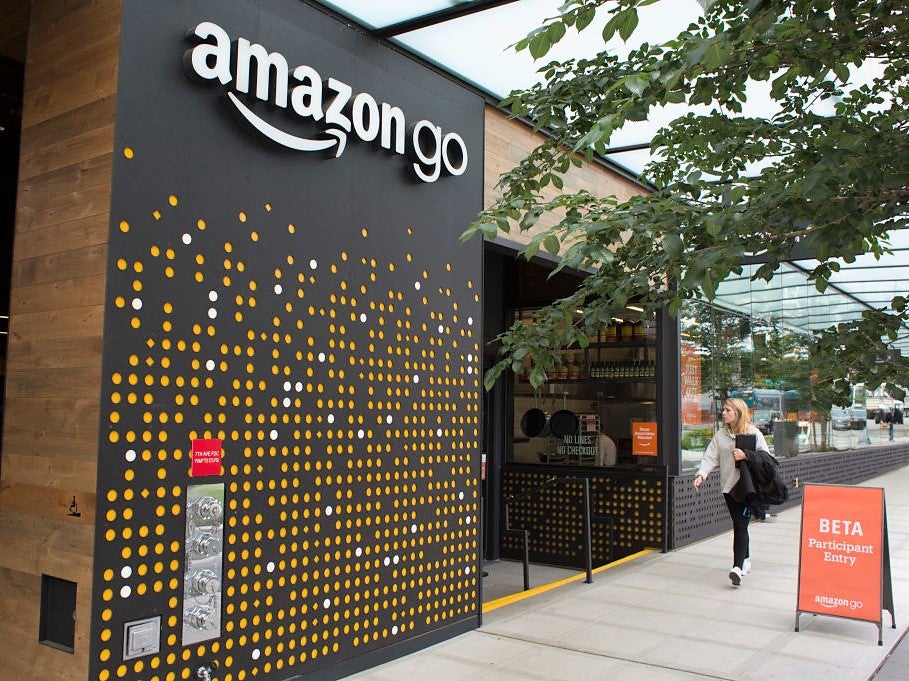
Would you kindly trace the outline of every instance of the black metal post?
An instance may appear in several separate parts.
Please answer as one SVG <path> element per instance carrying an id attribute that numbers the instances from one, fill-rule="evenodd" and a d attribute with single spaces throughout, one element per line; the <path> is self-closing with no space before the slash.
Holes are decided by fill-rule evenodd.
<path id="1" fill-rule="evenodd" d="M 583 479 L 584 496 L 583 500 L 584 516 L 585 540 L 585 551 L 586 583 L 592 583 L 592 542 L 591 519 L 591 512 L 590 491 L 589 478 L 585 477 Z"/>

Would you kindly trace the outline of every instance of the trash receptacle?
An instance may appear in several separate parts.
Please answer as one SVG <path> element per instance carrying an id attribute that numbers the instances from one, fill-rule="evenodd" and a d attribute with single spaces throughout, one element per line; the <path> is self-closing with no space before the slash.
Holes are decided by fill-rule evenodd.
<path id="1" fill-rule="evenodd" d="M 774 455 L 778 458 L 795 456 L 799 453 L 798 436 L 798 421 L 775 421 L 772 428 L 773 438 Z"/>

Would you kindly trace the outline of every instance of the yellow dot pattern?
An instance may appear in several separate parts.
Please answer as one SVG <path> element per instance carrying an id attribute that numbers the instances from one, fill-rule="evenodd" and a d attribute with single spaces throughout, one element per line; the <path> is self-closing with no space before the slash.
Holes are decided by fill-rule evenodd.
<path id="1" fill-rule="evenodd" d="M 474 616 L 477 608 L 479 406 L 481 381 L 478 280 L 458 275 L 459 267 L 413 227 L 393 236 L 363 225 L 349 243 L 317 251 L 302 215 L 281 218 L 278 203 L 236 207 L 222 215 L 194 215 L 191 200 L 175 191 L 116 220 L 109 288 L 110 313 L 105 332 L 114 345 L 106 354 L 96 570 L 93 678 L 190 679 L 200 663 L 219 662 L 218 679 L 282 679 L 351 658 Z M 200 482 L 225 483 L 221 629 L 201 644 L 181 645 L 186 486 Z M 137 660 L 122 661 L 122 622 L 162 614 L 161 651 Z M 189 476 L 191 441 L 196 438 L 221 438 L 224 447 L 223 476 L 196 480 Z"/>
<path id="2" fill-rule="evenodd" d="M 585 565 L 584 541 L 583 488 L 578 480 L 552 481 L 551 475 L 532 471 L 506 471 L 503 480 L 503 495 L 517 500 L 508 507 L 512 526 L 530 529 L 530 559 L 551 564 L 561 564 L 583 569 Z M 646 478 L 638 475 L 632 476 L 593 475 L 589 477 L 592 521 L 591 526 L 591 546 L 593 565 L 598 566 L 619 559 L 646 548 L 660 548 L 663 540 L 665 485 L 661 477 Z M 520 559 L 523 553 L 523 546 L 519 537 L 504 535 L 502 541 L 503 555 Z M 529 490 L 539 491 L 528 495 Z"/>

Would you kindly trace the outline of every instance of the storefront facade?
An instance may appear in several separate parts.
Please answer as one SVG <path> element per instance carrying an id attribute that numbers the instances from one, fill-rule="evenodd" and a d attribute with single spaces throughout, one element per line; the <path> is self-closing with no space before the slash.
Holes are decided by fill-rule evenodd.
<path id="1" fill-rule="evenodd" d="M 484 99 L 304 2 L 288 0 L 264 6 L 254 2 L 41 4 L 32 11 L 25 91 L 9 372 L 2 517 L 4 610 L 29 613 L 18 622 L 3 618 L 5 674 L 17 679 L 195 679 L 200 668 L 220 679 L 333 678 L 476 627 L 479 620 L 479 487 L 482 243 L 457 246 L 462 229 L 483 206 Z"/>
<path id="2" fill-rule="evenodd" d="M 483 560 L 517 555 L 511 528 L 539 521 L 531 550 L 538 561 L 579 566 L 583 480 L 591 489 L 594 561 L 599 565 L 646 548 L 667 549 L 726 528 L 710 508 L 692 507 L 682 441 L 689 430 L 684 400 L 695 391 L 678 321 L 662 314 L 647 320 L 633 310 L 583 352 L 574 349 L 540 395 L 518 374 L 484 393 L 481 374 L 494 358 L 496 334 L 576 281 L 546 278 L 548 262 L 516 264 L 512 241 L 457 243 L 468 222 L 495 199 L 495 180 L 537 142 L 527 125 L 507 118 L 478 93 L 311 4 L 299 1 L 177 2 L 32 2 L 24 87 L 0 490 L 0 652 L 8 678 L 18 681 L 171 681 L 210 672 L 219 681 L 339 678 L 480 625 Z M 596 163 L 571 172 L 565 187 L 624 197 L 647 190 L 633 178 Z M 907 454 L 898 447 L 878 449 L 879 466 L 853 474 L 846 461 L 826 466 L 845 481 L 898 464 Z M 523 416 L 539 407 L 550 430 L 523 433 Z M 558 411 L 578 425 L 562 435 L 550 423 Z M 616 450 L 600 452 L 598 434 L 610 435 Z M 691 422 L 701 428 L 713 418 L 709 409 Z"/>

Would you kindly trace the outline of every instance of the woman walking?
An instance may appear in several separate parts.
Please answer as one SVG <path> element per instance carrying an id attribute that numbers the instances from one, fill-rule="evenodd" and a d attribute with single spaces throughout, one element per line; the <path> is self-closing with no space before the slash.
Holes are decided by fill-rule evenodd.
<path id="1" fill-rule="evenodd" d="M 707 447 L 694 480 L 694 487 L 697 491 L 709 474 L 718 467 L 720 471 L 720 482 L 725 501 L 733 523 L 733 565 L 728 577 L 736 588 L 741 584 L 743 576 L 751 570 L 750 559 L 748 526 L 751 518 L 750 508 L 747 504 L 734 498 L 733 490 L 741 477 L 736 463 L 747 459 L 747 452 L 736 446 L 736 435 L 755 435 L 755 449 L 769 450 L 763 435 L 751 422 L 749 407 L 743 400 L 736 398 L 725 399 L 722 413 L 723 427 L 718 430 Z"/>

